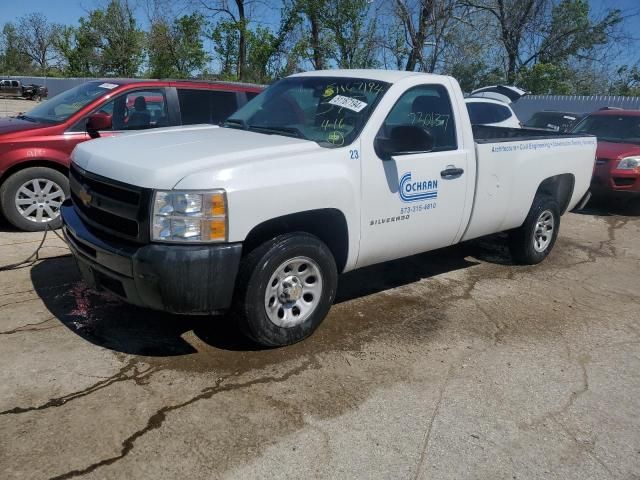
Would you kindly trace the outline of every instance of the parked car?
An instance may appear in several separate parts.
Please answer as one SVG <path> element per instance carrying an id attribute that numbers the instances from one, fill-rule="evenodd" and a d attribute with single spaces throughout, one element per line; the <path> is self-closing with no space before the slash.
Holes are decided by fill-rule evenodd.
<path id="1" fill-rule="evenodd" d="M 76 145 L 97 136 L 109 136 L 132 130 L 203 123 L 218 124 L 263 89 L 254 85 L 213 82 L 113 80 L 108 82 L 95 81 L 86 83 L 58 95 L 15 118 L 0 118 L 0 209 L 8 221 L 21 230 L 35 231 L 44 229 L 47 224 L 53 228 L 60 227 L 59 207 L 69 192 L 67 176 L 71 152 Z"/>
<path id="2" fill-rule="evenodd" d="M 20 80 L 10 79 L 4 79 L 0 81 L 0 97 L 19 98 L 23 98 L 31 100 L 42 99 L 48 97 L 48 88 L 35 84 L 28 84 L 24 85 Z"/>
<path id="3" fill-rule="evenodd" d="M 465 101 L 472 125 L 486 125 L 513 128 L 521 128 L 521 124 L 517 116 L 510 106 L 501 101 L 488 98 L 481 98 L 467 97 Z"/>
<path id="4" fill-rule="evenodd" d="M 571 130 L 584 116 L 583 114 L 557 111 L 541 111 L 533 114 L 523 125 L 524 127 L 541 129 L 563 133 Z"/>
<path id="5" fill-rule="evenodd" d="M 451 77 L 409 72 L 373 70 L 332 70 L 298 74 L 281 80 L 229 117 L 222 127 L 208 130 L 189 128 L 148 131 L 81 144 L 74 150 L 71 171 L 71 199 L 62 206 L 63 230 L 87 284 L 112 292 L 130 303 L 175 313 L 210 314 L 230 308 L 245 333 L 260 345 L 289 345 L 310 335 L 327 314 L 336 294 L 338 273 L 442 247 L 501 231 L 509 231 L 511 252 L 518 263 L 539 264 L 554 247 L 562 213 L 577 206 L 588 190 L 596 147 L 596 137 L 470 125 L 460 85 Z"/>
<path id="6" fill-rule="evenodd" d="M 636 110 L 604 109 L 592 113 L 582 120 L 572 131 L 576 134 L 588 134 L 595 135 L 598 139 L 597 158 L 590 190 L 597 196 L 626 198 L 630 199 L 640 197 L 640 111 Z"/>

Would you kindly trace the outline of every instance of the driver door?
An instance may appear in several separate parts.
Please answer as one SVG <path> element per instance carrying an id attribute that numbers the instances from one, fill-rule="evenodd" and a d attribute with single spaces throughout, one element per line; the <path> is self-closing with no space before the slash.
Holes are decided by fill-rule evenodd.
<path id="1" fill-rule="evenodd" d="M 416 148 L 415 137 L 405 150 L 385 156 L 373 145 L 363 146 L 361 238 L 358 267 L 451 245 L 458 237 L 467 200 L 468 153 L 458 146 L 455 117 L 447 89 L 442 85 L 419 85 L 402 94 L 380 127 L 377 139 L 388 140 L 397 126 L 403 134 L 413 131 L 411 127 L 419 127 L 427 133 L 423 147 Z M 402 143 L 402 136 L 395 139 Z M 396 150 L 403 150 L 400 144 Z"/>

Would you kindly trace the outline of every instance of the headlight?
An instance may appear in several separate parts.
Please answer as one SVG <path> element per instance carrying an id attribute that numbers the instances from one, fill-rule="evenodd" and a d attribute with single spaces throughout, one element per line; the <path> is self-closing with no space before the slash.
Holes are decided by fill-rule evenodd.
<path id="1" fill-rule="evenodd" d="M 221 242 L 227 240 L 227 215 L 226 196 L 224 190 L 214 190 L 205 192 L 179 191 L 156 191 L 153 200 L 152 228 L 151 236 L 153 241 L 176 242 Z"/>
<path id="2" fill-rule="evenodd" d="M 640 168 L 640 157 L 628 157 L 621 160 L 620 161 L 617 167 L 617 169 L 626 170 L 633 170 L 639 168 Z"/>

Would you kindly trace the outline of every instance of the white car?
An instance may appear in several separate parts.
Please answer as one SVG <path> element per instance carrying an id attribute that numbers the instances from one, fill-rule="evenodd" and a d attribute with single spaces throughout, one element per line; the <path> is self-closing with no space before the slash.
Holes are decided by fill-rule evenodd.
<path id="1" fill-rule="evenodd" d="M 512 128 L 521 128 L 521 123 L 517 116 L 510 106 L 502 101 L 488 98 L 482 98 L 469 97 L 465 99 L 471 122 L 474 125 L 487 125 Z"/>
<path id="2" fill-rule="evenodd" d="M 204 315 L 231 309 L 231 317 L 251 339 L 263 345 L 288 345 L 310 335 L 326 316 L 336 295 L 338 275 L 354 269 L 447 246 L 496 232 L 509 231 L 511 253 L 517 263 L 539 264 L 554 247 L 562 214 L 587 200 L 597 142 L 591 135 L 572 135 L 471 125 L 459 83 L 451 77 L 403 71 L 361 70 L 332 70 L 297 74 L 278 81 L 231 116 L 221 128 L 186 127 L 159 129 L 82 143 L 74 149 L 70 177 L 71 201 L 62 206 L 63 230 L 87 284 L 110 291 L 133 304 L 176 313 Z"/>

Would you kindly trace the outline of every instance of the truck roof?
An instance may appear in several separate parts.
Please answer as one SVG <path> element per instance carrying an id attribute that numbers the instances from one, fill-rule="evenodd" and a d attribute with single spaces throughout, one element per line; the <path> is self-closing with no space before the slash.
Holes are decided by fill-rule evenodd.
<path id="1" fill-rule="evenodd" d="M 293 75 L 293 77 L 300 76 L 316 76 L 339 77 L 358 78 L 374 80 L 393 83 L 409 77 L 421 75 L 422 76 L 429 76 L 435 78 L 445 78 L 444 76 L 419 72 L 391 70 L 369 69 L 336 69 L 334 70 L 324 70 L 304 72 Z"/>

